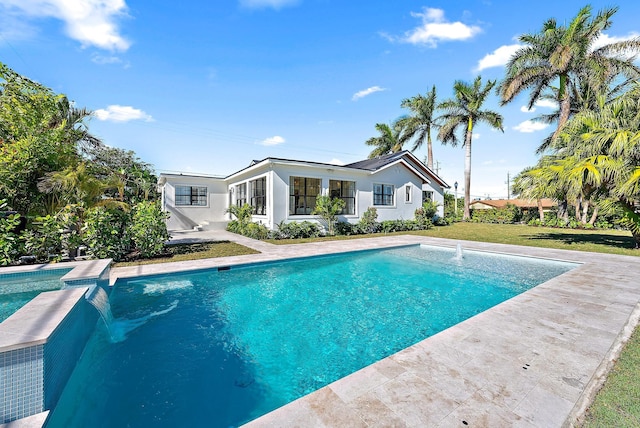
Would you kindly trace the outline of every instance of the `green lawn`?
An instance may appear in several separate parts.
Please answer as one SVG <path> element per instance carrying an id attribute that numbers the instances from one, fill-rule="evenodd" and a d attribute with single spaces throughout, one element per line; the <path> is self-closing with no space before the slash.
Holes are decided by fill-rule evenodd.
<path id="1" fill-rule="evenodd" d="M 453 239 L 509 244 L 561 249 L 640 256 L 640 250 L 636 250 L 634 240 L 629 231 L 609 230 L 580 230 L 533 227 L 525 225 L 509 225 L 474 223 L 456 223 L 449 226 L 443 226 L 424 231 L 406 232 L 393 233 L 388 235 L 412 234 Z M 382 233 L 373 235 L 365 235 L 302 239 L 298 240 L 271 240 L 267 241 L 276 244 L 288 244 L 295 243 L 316 242 L 325 240 L 350 239 L 374 236 L 384 236 Z"/>
<path id="2" fill-rule="evenodd" d="M 603 388 L 599 391 L 594 401 L 588 409 L 583 427 L 589 428 L 608 427 L 615 427 L 619 428 L 628 427 L 640 427 L 640 330 L 636 329 L 623 350 L 621 356 L 608 376 Z"/>
<path id="3" fill-rule="evenodd" d="M 139 265 L 203 259 L 249 254 L 255 254 L 260 252 L 239 244 L 227 241 L 218 241 L 218 242 L 183 244 L 169 245 L 166 249 L 166 254 L 152 259 L 148 259 L 114 263 L 114 267 L 130 266 Z"/>

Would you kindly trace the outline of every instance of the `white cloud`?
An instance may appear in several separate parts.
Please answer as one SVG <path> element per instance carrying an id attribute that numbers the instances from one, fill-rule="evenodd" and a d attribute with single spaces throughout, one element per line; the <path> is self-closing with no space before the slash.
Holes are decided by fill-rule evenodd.
<path id="1" fill-rule="evenodd" d="M 531 121 L 530 119 L 519 124 L 512 129 L 524 133 L 531 133 L 542 130 L 546 129 L 549 125 L 544 123 Z"/>
<path id="2" fill-rule="evenodd" d="M 261 145 L 266 146 L 273 146 L 277 145 L 282 144 L 286 141 L 283 137 L 279 136 L 275 135 L 277 136 L 270 137 L 260 142 Z"/>
<path id="3" fill-rule="evenodd" d="M 298 3 L 298 0 L 240 0 L 240 5 L 247 8 L 254 9 L 268 8 L 279 9 L 288 6 L 292 6 Z"/>
<path id="4" fill-rule="evenodd" d="M 506 65 L 515 52 L 523 45 L 515 44 L 511 45 L 505 45 L 501 46 L 495 50 L 491 53 L 486 55 L 479 61 L 475 71 L 481 71 L 488 68 L 496 67 L 500 67 Z"/>
<path id="5" fill-rule="evenodd" d="M 5 12 L 23 19 L 49 17 L 59 19 L 65 23 L 65 30 L 68 36 L 80 42 L 83 47 L 92 46 L 113 51 L 124 51 L 129 48 L 130 42 L 120 35 L 116 19 L 126 15 L 127 7 L 124 0 L 2 0 Z"/>
<path id="6" fill-rule="evenodd" d="M 524 105 L 520 107 L 520 111 L 526 113 L 532 113 L 536 111 L 536 107 L 541 107 L 551 109 L 557 109 L 558 107 L 558 103 L 552 100 L 542 99 L 544 100 L 539 100 L 535 102 L 533 107 L 530 109 L 525 105 Z"/>
<path id="7" fill-rule="evenodd" d="M 424 7 L 422 12 L 411 12 L 411 16 L 422 19 L 422 24 L 412 30 L 405 33 L 403 37 L 395 37 L 382 34 L 383 36 L 391 40 L 420 45 L 426 45 L 430 47 L 436 47 L 439 42 L 468 40 L 482 31 L 480 27 L 467 25 L 459 21 L 455 22 L 449 22 L 445 20 L 443 9 L 429 8 Z"/>
<path id="8" fill-rule="evenodd" d="M 626 36 L 616 37 L 618 36 L 610 36 L 604 33 L 601 33 L 597 40 L 593 44 L 592 49 L 596 49 L 608 44 L 614 43 L 622 41 L 627 41 L 631 40 L 640 36 L 640 34 L 635 32 L 631 32 Z"/>
<path id="9" fill-rule="evenodd" d="M 359 99 L 369 95 L 373 93 L 383 91 L 387 89 L 383 88 L 382 88 L 378 86 L 374 86 L 357 92 L 352 96 L 352 100 L 355 101 Z"/>
<path id="10" fill-rule="evenodd" d="M 344 162 L 339 159 L 335 158 L 333 158 L 327 163 L 334 165 L 341 166 L 345 164 Z"/>
<path id="11" fill-rule="evenodd" d="M 149 122 L 153 121 L 152 117 L 140 109 L 136 109 L 130 106 L 111 105 L 104 109 L 97 109 L 93 114 L 97 119 L 102 121 L 125 122 L 133 120 L 143 120 Z"/>
<path id="12" fill-rule="evenodd" d="M 556 109 L 558 108 L 558 104 L 556 101 L 543 99 L 544 100 L 539 100 L 534 103 L 534 106 L 547 108 L 552 109 Z"/>
<path id="13" fill-rule="evenodd" d="M 479 139 L 481 138 L 481 134 L 477 133 L 473 133 L 472 135 L 472 139 L 475 140 Z"/>

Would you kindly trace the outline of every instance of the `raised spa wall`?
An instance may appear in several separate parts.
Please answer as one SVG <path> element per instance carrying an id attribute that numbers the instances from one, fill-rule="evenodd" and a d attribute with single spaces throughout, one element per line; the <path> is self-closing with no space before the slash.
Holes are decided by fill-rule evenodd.
<path id="1" fill-rule="evenodd" d="M 111 259 L 65 263 L 64 267 L 74 268 L 60 279 L 64 282 L 64 289 L 45 292 L 40 294 L 0 324 L 0 424 L 5 424 L 45 412 L 54 408 L 68 379 L 71 374 L 91 332 L 94 328 L 99 315 L 86 299 L 96 287 L 108 288 Z M 3 274 L 43 271 L 63 267 L 59 265 L 40 265 L 2 269 Z"/>

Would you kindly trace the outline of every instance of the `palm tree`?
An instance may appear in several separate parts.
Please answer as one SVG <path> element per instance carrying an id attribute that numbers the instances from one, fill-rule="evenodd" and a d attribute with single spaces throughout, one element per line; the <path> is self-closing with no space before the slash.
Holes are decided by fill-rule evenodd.
<path id="1" fill-rule="evenodd" d="M 401 128 L 395 123 L 391 125 L 391 126 L 383 123 L 379 123 L 375 126 L 380 135 L 381 136 L 369 138 L 364 144 L 376 147 L 368 156 L 369 159 L 392 153 L 398 152 L 402 150 L 402 144 L 399 139 Z"/>
<path id="2" fill-rule="evenodd" d="M 510 102 L 523 91 L 530 89 L 528 107 L 532 108 L 535 102 L 541 99 L 545 91 L 557 84 L 556 99 L 560 107 L 555 137 L 571 116 L 572 97 L 581 78 L 588 78 L 590 86 L 594 88 L 601 87 L 614 76 L 624 76 L 628 79 L 636 79 L 640 77 L 640 68 L 633 63 L 634 59 L 630 54 L 640 51 L 640 38 L 612 43 L 596 48 L 595 44 L 602 32 L 612 25 L 611 17 L 617 12 L 618 8 L 603 9 L 592 19 L 591 6 L 584 6 L 567 26 L 558 26 L 554 18 L 545 22 L 540 33 L 520 35 L 519 41 L 525 45 L 516 52 L 508 63 L 506 76 L 497 89 L 503 105 Z"/>
<path id="3" fill-rule="evenodd" d="M 409 109 L 412 114 L 402 117 L 397 123 L 402 129 L 400 140 L 403 146 L 406 141 L 415 138 L 415 142 L 411 150 L 414 151 L 421 147 L 427 141 L 427 165 L 429 169 L 433 170 L 433 158 L 431 134 L 431 128 L 437 126 L 433 117 L 436 107 L 436 88 L 434 84 L 431 90 L 423 96 L 419 94 L 413 97 L 405 99 L 401 102 L 401 107 Z"/>
<path id="4" fill-rule="evenodd" d="M 497 82 L 489 80 L 483 87 L 481 76 L 478 76 L 471 85 L 461 81 L 455 81 L 454 86 L 455 98 L 446 100 L 439 104 L 437 108 L 445 111 L 440 118 L 442 122 L 437 138 L 445 144 L 449 143 L 455 146 L 459 143 L 456 133 L 459 128 L 463 129 L 465 153 L 465 204 L 463 217 L 464 221 L 470 219 L 470 213 L 469 206 L 470 202 L 471 148 L 474 125 L 483 122 L 496 129 L 503 131 L 503 117 L 494 111 L 482 110 L 482 106 Z"/>

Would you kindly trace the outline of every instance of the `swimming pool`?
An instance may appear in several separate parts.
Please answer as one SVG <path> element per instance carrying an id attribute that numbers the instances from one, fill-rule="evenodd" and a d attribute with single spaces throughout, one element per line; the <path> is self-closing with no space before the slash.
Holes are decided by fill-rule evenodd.
<path id="1" fill-rule="evenodd" d="M 51 269 L 38 271 L 4 274 L 0 273 L 0 323 L 10 316 L 40 293 L 46 291 L 61 289 L 65 284 L 60 280 L 63 276 L 72 270 L 71 268 L 63 268 L 59 269 Z"/>
<path id="2" fill-rule="evenodd" d="M 110 299 L 115 320 L 110 333 L 99 323 L 47 426 L 201 426 L 227 426 L 241 424 L 434 334 L 572 268 L 574 264 L 466 251 L 461 261 L 450 248 L 414 247 L 317 257 L 289 262 L 141 278 L 117 282 Z"/>

